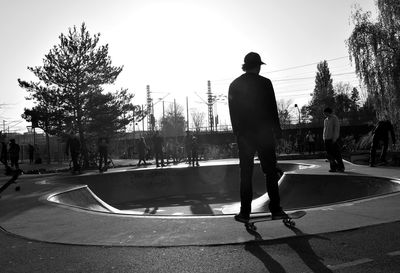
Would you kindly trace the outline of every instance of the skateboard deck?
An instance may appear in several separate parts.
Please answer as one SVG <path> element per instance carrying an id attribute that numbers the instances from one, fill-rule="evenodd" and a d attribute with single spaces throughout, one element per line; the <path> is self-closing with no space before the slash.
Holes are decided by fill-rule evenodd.
<path id="1" fill-rule="evenodd" d="M 16 170 L 12 170 L 12 177 L 1 187 L 0 188 L 0 193 L 1 193 L 6 189 L 12 184 L 17 183 L 16 181 L 21 174 L 22 174 L 22 170 L 18 169 Z M 15 189 L 15 191 L 19 191 L 20 190 L 20 186 L 16 186 Z"/>
<path id="2" fill-rule="evenodd" d="M 285 225 L 286 226 L 290 227 L 294 227 L 295 223 L 293 219 L 298 219 L 306 215 L 306 213 L 307 212 L 299 210 L 301 211 L 296 211 L 288 213 L 287 212 L 288 217 L 286 218 L 272 219 L 272 215 L 271 214 L 256 216 L 251 216 L 249 220 L 247 221 L 238 221 L 244 223 L 246 229 L 255 230 L 258 228 L 255 225 L 255 223 L 260 222 L 269 221 L 282 220 L 282 221 Z"/>

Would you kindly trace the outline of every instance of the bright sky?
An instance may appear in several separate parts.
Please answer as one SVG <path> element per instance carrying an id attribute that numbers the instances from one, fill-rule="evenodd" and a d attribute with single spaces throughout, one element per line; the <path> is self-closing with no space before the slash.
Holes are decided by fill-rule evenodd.
<path id="1" fill-rule="evenodd" d="M 352 5 L 358 3 L 365 10 L 375 11 L 374 0 L 287 0 L 281 1 L 267 0 L 95 0 L 0 0 L 0 75 L 0 128 L 12 131 L 26 132 L 27 123 L 21 118 L 24 107 L 31 107 L 32 103 L 25 100 L 27 92 L 18 86 L 17 79 L 36 80 L 32 73 L 27 70 L 28 66 L 41 66 L 44 57 L 54 45 L 59 44 L 59 34 L 68 32 L 69 28 L 85 22 L 90 34 L 101 33 L 100 44 L 108 44 L 110 56 L 115 66 L 125 66 L 114 85 L 104 86 L 108 92 L 126 88 L 135 95 L 135 104 L 146 104 L 146 85 L 150 85 L 155 105 L 155 115 L 158 119 L 162 114 L 162 103 L 156 103 L 163 97 L 166 105 L 176 99 L 177 103 L 186 106 L 185 99 L 188 95 L 190 113 L 194 109 L 207 113 L 206 99 L 207 81 L 211 81 L 212 93 L 227 95 L 229 83 L 242 73 L 241 67 L 245 54 L 251 51 L 258 52 L 266 64 L 261 70 L 261 74 L 271 79 L 274 85 L 277 99 L 291 100 L 301 107 L 307 103 L 313 90 L 317 63 L 327 59 L 334 82 L 348 82 L 357 88 L 358 82 L 348 58 L 348 52 L 345 42 L 353 28 L 350 19 Z M 214 108 L 214 113 L 219 115 L 220 125 L 230 124 L 227 104 L 219 101 Z"/>

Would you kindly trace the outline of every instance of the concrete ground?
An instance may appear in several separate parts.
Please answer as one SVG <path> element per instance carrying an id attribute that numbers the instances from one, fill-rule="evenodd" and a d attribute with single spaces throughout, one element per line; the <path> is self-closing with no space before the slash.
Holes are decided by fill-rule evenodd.
<path id="1" fill-rule="evenodd" d="M 4 250 L 0 256 L 0 272 L 399 272 L 400 240 L 398 229 L 400 225 L 400 194 L 395 192 L 366 199 L 356 200 L 306 209 L 307 215 L 297 221 L 296 228 L 290 229 L 284 227 L 280 221 L 258 223 L 258 231 L 246 231 L 242 224 L 235 222 L 231 216 L 209 217 L 159 217 L 114 215 L 55 205 L 43 200 L 43 196 L 65 187 L 64 180 L 71 175 L 66 172 L 22 175 L 18 182 L 22 188 L 21 192 L 14 192 L 12 187 L 3 192 L 0 201 L 0 225 L 3 231 L 0 235 L 0 247 Z M 357 175 L 368 177 L 384 177 L 399 183 L 400 169 L 392 167 L 371 168 L 347 163 L 345 174 L 330 174 L 325 160 L 293 160 L 292 162 L 314 165 L 315 168 L 300 170 L 302 174 L 335 176 L 339 179 L 344 176 Z M 124 167 L 114 169 L 109 172 L 126 172 L 133 168 L 134 162 L 126 163 Z M 7 178 L 3 176 L 0 181 L 4 183 Z"/>

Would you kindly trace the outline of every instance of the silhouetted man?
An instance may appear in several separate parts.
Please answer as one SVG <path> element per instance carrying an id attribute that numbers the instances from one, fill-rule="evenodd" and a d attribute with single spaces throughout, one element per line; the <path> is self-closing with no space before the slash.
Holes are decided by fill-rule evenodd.
<path id="1" fill-rule="evenodd" d="M 160 132 L 156 131 L 154 136 L 153 137 L 153 141 L 155 157 L 156 165 L 158 167 L 160 166 L 159 163 L 159 158 L 161 162 L 161 168 L 162 167 L 166 166 L 164 164 L 163 143 L 163 137 L 159 135 L 159 133 Z"/>
<path id="2" fill-rule="evenodd" d="M 102 172 L 107 170 L 108 164 L 108 149 L 109 143 L 108 138 L 104 137 L 100 137 L 98 141 L 99 162 L 99 172 Z M 104 162 L 104 167 L 103 165 Z"/>
<path id="3" fill-rule="evenodd" d="M 240 213 L 234 217 L 239 221 L 247 221 L 251 212 L 251 204 L 253 196 L 252 181 L 252 177 L 254 165 L 254 156 L 257 151 L 262 169 L 265 174 L 267 190 L 270 199 L 269 208 L 274 219 L 286 218 L 287 214 L 282 209 L 280 205 L 280 198 L 278 184 L 279 177 L 275 149 L 275 138 L 281 138 L 282 134 L 278 114 L 275 96 L 273 86 L 270 80 L 259 75 L 262 63 L 259 54 L 252 52 L 245 56 L 242 69 L 246 72 L 232 82 L 229 88 L 229 104 L 230 116 L 234 134 L 236 135 L 239 150 L 240 168 L 240 175 L 241 181 L 240 188 L 241 204 Z"/>
<path id="4" fill-rule="evenodd" d="M 192 152 L 191 150 L 192 158 L 192 166 L 194 167 L 196 163 L 197 168 L 199 165 L 199 147 L 198 138 L 196 136 L 192 136 L 191 145 Z"/>
<path id="5" fill-rule="evenodd" d="M 15 139 L 10 139 L 8 154 L 9 152 L 10 162 L 11 167 L 16 167 L 14 168 L 19 169 L 19 159 L 20 147 L 15 141 Z"/>
<path id="6" fill-rule="evenodd" d="M 73 168 L 72 172 L 74 173 L 78 171 L 79 172 L 80 171 L 80 167 L 78 162 L 78 158 L 80 153 L 81 145 L 79 138 L 79 136 L 72 133 L 71 133 L 67 141 L 66 148 L 66 153 L 67 157 L 70 153 L 71 156 L 71 159 L 73 163 Z"/>
<path id="7" fill-rule="evenodd" d="M 387 120 L 382 120 L 377 123 L 376 127 L 372 130 L 373 136 L 372 143 L 370 151 L 370 166 L 373 167 L 375 166 L 376 151 L 381 141 L 383 142 L 383 145 L 380 157 L 380 161 L 383 163 L 387 163 L 386 159 L 386 155 L 388 147 L 389 140 L 388 139 L 389 131 L 391 135 L 392 143 L 395 144 L 396 140 L 394 131 L 393 126 L 390 121 L 386 119 Z"/>
<path id="8" fill-rule="evenodd" d="M 147 164 L 145 159 L 146 155 L 147 147 L 144 136 L 139 139 L 138 149 L 139 159 L 137 166 L 140 166 L 142 161 L 145 166 Z"/>

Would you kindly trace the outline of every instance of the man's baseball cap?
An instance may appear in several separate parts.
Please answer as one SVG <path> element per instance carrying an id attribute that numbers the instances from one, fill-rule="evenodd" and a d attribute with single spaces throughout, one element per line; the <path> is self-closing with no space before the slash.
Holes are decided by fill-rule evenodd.
<path id="1" fill-rule="evenodd" d="M 259 54 L 254 52 L 251 52 L 247 54 L 244 59 L 243 69 L 245 70 L 254 68 L 254 67 L 265 64 L 261 59 L 261 58 Z"/>

